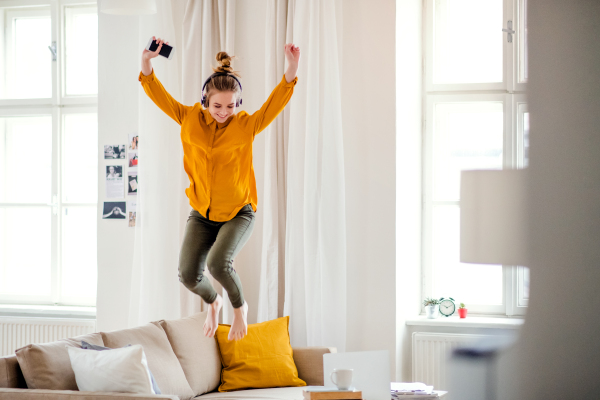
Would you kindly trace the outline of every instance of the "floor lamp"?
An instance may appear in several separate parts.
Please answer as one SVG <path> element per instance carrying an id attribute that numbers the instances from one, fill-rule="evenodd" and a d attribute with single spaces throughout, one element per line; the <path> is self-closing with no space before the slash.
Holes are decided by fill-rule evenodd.
<path id="1" fill-rule="evenodd" d="M 528 265 L 528 238 L 527 221 L 528 217 L 526 193 L 527 185 L 527 169 L 519 170 L 483 170 L 463 171 L 461 175 L 460 214 L 460 261 L 465 263 L 505 265 Z M 449 363 L 449 393 L 455 398 L 465 400 L 497 400 L 498 386 L 497 362 L 501 351 L 511 346 L 515 340 L 514 336 L 494 336 L 468 346 L 454 350 Z"/>

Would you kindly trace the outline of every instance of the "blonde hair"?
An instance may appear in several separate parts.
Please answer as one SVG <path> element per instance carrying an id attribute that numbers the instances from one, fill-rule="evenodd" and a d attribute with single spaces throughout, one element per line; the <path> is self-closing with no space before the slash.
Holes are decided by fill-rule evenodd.
<path id="1" fill-rule="evenodd" d="M 221 64 L 217 68 L 213 68 L 214 73 L 225 73 L 229 75 L 216 76 L 209 81 L 206 86 L 206 107 L 208 107 L 211 95 L 217 92 L 234 92 L 237 101 L 241 96 L 241 88 L 237 81 L 230 74 L 240 78 L 240 76 L 231 66 L 232 57 L 225 52 L 218 52 L 215 59 Z"/>

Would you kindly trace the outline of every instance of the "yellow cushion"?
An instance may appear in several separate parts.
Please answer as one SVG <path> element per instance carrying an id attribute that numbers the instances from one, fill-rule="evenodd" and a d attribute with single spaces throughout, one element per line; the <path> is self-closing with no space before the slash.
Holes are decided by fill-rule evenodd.
<path id="1" fill-rule="evenodd" d="M 293 359 L 293 353 L 289 337 L 289 316 L 256 324 L 248 324 L 248 334 L 240 341 L 231 341 L 227 339 L 230 329 L 230 325 L 220 324 L 215 335 L 219 349 L 222 364 L 220 392 L 248 389 L 253 389 L 277 387 L 289 387 L 306 386 L 305 382 L 298 377 L 298 372 Z"/>

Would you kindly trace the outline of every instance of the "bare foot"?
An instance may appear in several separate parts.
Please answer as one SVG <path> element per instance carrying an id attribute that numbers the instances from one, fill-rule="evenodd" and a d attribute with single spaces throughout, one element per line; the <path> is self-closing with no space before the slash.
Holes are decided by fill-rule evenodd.
<path id="1" fill-rule="evenodd" d="M 207 317 L 204 324 L 204 332 L 205 336 L 210 338 L 214 337 L 214 335 L 218 327 L 218 319 L 220 311 L 221 310 L 223 301 L 221 296 L 218 294 L 216 300 L 212 303 L 208 305 L 208 312 Z"/>
<path id="2" fill-rule="evenodd" d="M 234 309 L 234 316 L 233 320 L 228 337 L 229 341 L 242 339 L 243 337 L 247 335 L 247 316 L 248 306 L 245 301 L 241 307 Z"/>

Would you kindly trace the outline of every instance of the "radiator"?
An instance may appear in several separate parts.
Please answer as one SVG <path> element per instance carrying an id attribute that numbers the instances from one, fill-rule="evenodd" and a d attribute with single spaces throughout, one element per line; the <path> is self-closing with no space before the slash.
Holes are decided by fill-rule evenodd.
<path id="1" fill-rule="evenodd" d="M 448 359 L 453 349 L 459 346 L 484 337 L 485 335 L 456 334 L 436 333 L 414 332 L 412 336 L 412 380 L 415 382 L 421 382 L 429 385 L 433 385 L 435 390 L 447 390 L 448 386 L 447 375 L 447 371 Z"/>
<path id="2" fill-rule="evenodd" d="M 96 324 L 96 320 L 84 319 L 34 318 L 27 317 L 0 317 L 0 356 L 13 355 L 15 350 L 28 344 L 37 343 L 45 343 L 54 341 L 65 338 L 69 338 L 89 333 L 95 332 Z"/>

